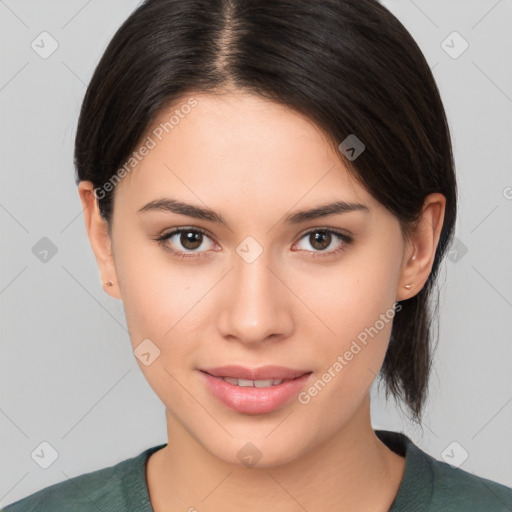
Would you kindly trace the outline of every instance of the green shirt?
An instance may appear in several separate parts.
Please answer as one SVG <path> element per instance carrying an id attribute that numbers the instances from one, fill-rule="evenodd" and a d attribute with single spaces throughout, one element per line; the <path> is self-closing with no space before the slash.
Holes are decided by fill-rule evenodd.
<path id="1" fill-rule="evenodd" d="M 397 453 L 406 457 L 405 471 L 397 494 L 389 512 L 512 512 L 512 488 L 472 474 L 435 459 L 420 449 L 404 434 L 390 431 L 376 430 L 376 435 L 391 449 Z M 145 475 L 145 465 L 150 455 L 167 445 L 162 444 L 145 450 L 137 456 L 122 461 L 112 466 L 77 476 L 65 481 L 49 486 L 5 507 L 2 512 L 152 512 Z"/>

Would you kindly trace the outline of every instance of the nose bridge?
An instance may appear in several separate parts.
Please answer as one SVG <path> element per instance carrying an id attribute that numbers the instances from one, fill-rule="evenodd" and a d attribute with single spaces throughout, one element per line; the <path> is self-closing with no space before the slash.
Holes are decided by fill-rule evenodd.
<path id="1" fill-rule="evenodd" d="M 245 343 L 256 343 L 264 340 L 272 335 L 284 335 L 290 327 L 291 323 L 289 310 L 284 302 L 286 298 L 279 289 L 280 283 L 271 270 L 270 251 L 260 251 L 248 240 L 247 245 L 241 244 L 237 249 L 237 254 L 234 258 L 234 267 L 230 275 L 228 294 L 224 309 L 221 313 L 219 328 L 224 336 L 233 336 Z"/>

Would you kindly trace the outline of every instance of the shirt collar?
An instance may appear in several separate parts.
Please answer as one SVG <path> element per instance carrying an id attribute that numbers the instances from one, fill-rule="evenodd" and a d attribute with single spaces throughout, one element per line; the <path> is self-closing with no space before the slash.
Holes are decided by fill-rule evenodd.
<path id="1" fill-rule="evenodd" d="M 403 477 L 396 496 L 388 512 L 408 512 L 412 510 L 416 512 L 429 512 L 433 492 L 434 476 L 431 469 L 427 455 L 411 441 L 411 439 L 404 434 L 385 430 L 375 430 L 377 437 L 393 451 L 399 455 L 404 456 L 406 460 Z"/>

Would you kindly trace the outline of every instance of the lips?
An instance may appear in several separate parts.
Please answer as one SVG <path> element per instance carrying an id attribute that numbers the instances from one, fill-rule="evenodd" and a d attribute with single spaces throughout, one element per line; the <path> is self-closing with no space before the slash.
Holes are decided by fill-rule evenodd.
<path id="1" fill-rule="evenodd" d="M 266 366 L 258 368 L 247 368 L 235 365 L 212 368 L 206 368 L 199 370 L 203 381 L 210 393 L 227 407 L 240 413 L 251 414 L 264 414 L 274 411 L 291 403 L 292 399 L 301 391 L 311 377 L 312 371 L 300 370 L 277 366 Z"/>

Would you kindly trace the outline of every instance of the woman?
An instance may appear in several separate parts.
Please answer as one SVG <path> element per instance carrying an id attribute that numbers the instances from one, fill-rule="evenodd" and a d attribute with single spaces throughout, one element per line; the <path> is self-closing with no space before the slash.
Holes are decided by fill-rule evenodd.
<path id="1" fill-rule="evenodd" d="M 369 389 L 378 375 L 388 391 L 406 404 L 412 420 L 420 423 L 431 365 L 430 296 L 441 261 L 452 238 L 456 214 L 456 184 L 449 132 L 438 90 L 421 51 L 400 22 L 375 0 L 239 0 L 149 0 L 140 5 L 115 34 L 96 70 L 83 101 L 76 138 L 75 165 L 87 231 L 107 293 L 123 302 L 134 353 L 147 380 L 166 407 L 168 442 L 112 466 L 51 486 L 3 509 L 8 512 L 20 510 L 124 510 L 160 512 L 174 510 L 270 510 L 453 511 L 510 510 L 512 489 L 431 458 L 400 433 L 371 428 Z"/>

